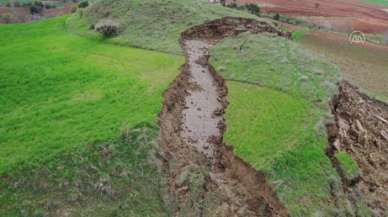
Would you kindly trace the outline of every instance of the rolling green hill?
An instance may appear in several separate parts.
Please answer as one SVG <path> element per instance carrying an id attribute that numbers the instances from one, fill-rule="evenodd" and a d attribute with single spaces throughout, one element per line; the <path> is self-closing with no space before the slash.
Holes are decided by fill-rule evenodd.
<path id="1" fill-rule="evenodd" d="M 237 37 L 224 40 L 211 51 L 212 61 L 218 72 L 226 78 L 234 81 L 228 84 L 230 105 L 226 115 L 227 126 L 226 141 L 236 147 L 236 153 L 261 170 L 266 172 L 275 186 L 278 194 L 293 216 L 326 214 L 346 213 L 348 208 L 337 208 L 331 202 L 330 184 L 340 185 L 339 179 L 325 154 L 326 139 L 322 120 L 329 116 L 328 98 L 336 91 L 336 82 L 339 78 L 337 68 L 320 56 L 316 56 L 302 48 L 296 43 L 264 36 L 256 36 L 247 33 Z M 105 0 L 72 17 L 68 24 L 71 31 L 90 37 L 97 37 L 89 27 L 104 18 L 113 18 L 121 21 L 124 31 L 110 42 L 115 43 L 176 53 L 180 52 L 178 41 L 179 34 L 189 26 L 196 25 L 208 20 L 224 16 L 239 16 L 252 17 L 242 12 L 210 4 L 205 1 L 160 1 L 156 0 L 123 2 L 119 1 Z M 258 83 L 264 87 L 257 87 L 239 82 Z"/>
<path id="2" fill-rule="evenodd" d="M 65 32 L 64 23 L 67 16 L 29 24 L 11 25 L 0 26 L 1 37 L 0 60 L 1 117 L 0 126 L 0 173 L 14 168 L 23 163 L 52 157 L 59 153 L 75 146 L 83 145 L 97 141 L 115 138 L 122 127 L 130 127 L 140 122 L 153 122 L 161 106 L 161 93 L 177 73 L 182 58 L 164 54 L 136 49 L 113 46 L 100 41 L 86 39 Z"/>
<path id="3" fill-rule="evenodd" d="M 57 212 L 70 213 L 85 216 L 108 216 L 114 213 L 132 213 L 131 216 L 164 216 L 158 193 L 157 172 L 147 161 L 147 157 L 157 133 L 154 123 L 157 114 L 160 110 L 162 98 L 161 94 L 176 75 L 183 58 L 177 56 L 107 44 L 103 41 L 86 39 L 66 32 L 64 24 L 67 17 L 60 17 L 28 24 L 0 25 L 0 92 L 0 167 L 0 216 L 39 216 L 47 214 L 51 216 L 61 216 Z M 119 195 L 115 198 L 110 194 L 132 188 L 129 194 Z M 100 184 L 103 188 L 107 183 L 109 190 L 94 188 Z M 101 155 L 101 149 L 110 150 L 108 154 Z"/>
<path id="4" fill-rule="evenodd" d="M 101 0 L 84 10 L 80 10 L 69 18 L 63 17 L 28 24 L 0 26 L 2 46 L 0 50 L 1 89 L 5 94 L 0 96 L 0 100 L 5 106 L 0 108 L 1 115 L 0 130 L 0 171 L 11 177 L 0 183 L 6 190 L 0 196 L 5 211 L 3 215 L 40 212 L 69 212 L 81 216 L 164 216 L 159 193 L 159 181 L 151 178 L 160 176 L 145 159 L 150 149 L 135 151 L 145 143 L 152 146 L 157 130 L 152 125 L 161 106 L 161 93 L 174 78 L 182 61 L 182 57 L 174 54 L 181 54 L 178 41 L 180 33 L 189 27 L 209 20 L 226 16 L 253 17 L 243 12 L 211 4 L 204 0 Z M 347 213 L 348 206 L 335 207 L 330 194 L 330 186 L 340 185 L 339 180 L 324 153 L 326 138 L 321 121 L 328 115 L 327 101 L 335 89 L 334 83 L 338 78 L 337 69 L 319 56 L 311 55 L 294 42 L 263 35 L 243 34 L 235 38 L 226 39 L 211 50 L 212 62 L 219 73 L 228 80 L 230 106 L 226 115 L 227 126 L 225 141 L 236 147 L 236 154 L 267 174 L 279 197 L 293 216 L 331 216 L 335 213 Z M 120 21 L 122 32 L 117 36 L 106 40 L 90 28 L 104 17 Z M 89 182 L 94 186 L 107 181 L 117 190 L 129 189 L 133 194 L 107 200 L 98 197 L 100 190 L 85 191 L 90 187 Z M 16 184 L 20 179 L 43 185 L 48 185 L 52 192 L 38 193 L 23 181 L 19 188 Z M 120 139 L 122 129 L 137 132 L 146 129 L 140 143 L 136 133 L 127 140 Z M 71 183 L 82 182 L 73 189 L 63 186 L 71 176 Z M 59 205 L 52 211 L 47 207 L 53 200 Z M 45 174 L 53 174 L 46 182 L 39 178 Z M 123 186 L 122 182 L 133 180 L 132 186 Z M 62 188 L 52 188 L 56 183 L 62 183 Z M 137 124 L 145 122 L 147 127 L 139 128 Z M 92 175 L 96 166 L 98 176 Z M 154 52 L 146 50 L 157 50 L 165 53 Z M 76 204 L 71 201 L 75 194 Z M 343 205 L 340 197 L 337 204 Z M 84 210 L 82 203 L 88 204 Z M 107 143 L 109 147 L 105 158 Z"/>
<path id="5" fill-rule="evenodd" d="M 182 32 L 191 26 L 202 24 L 203 22 L 226 16 L 234 16 L 253 17 L 252 15 L 217 5 L 211 4 L 204 0 L 195 1 L 191 0 L 167 0 L 133 0 L 129 1 L 113 0 L 102 0 L 83 11 L 78 13 L 70 19 L 67 23 L 70 30 L 82 35 L 92 37 L 98 37 L 98 35 L 90 30 L 90 26 L 95 25 L 100 19 L 107 18 L 117 19 L 121 23 L 122 29 L 122 33 L 118 36 L 109 40 L 109 41 L 123 45 L 138 47 L 166 52 L 178 53 L 182 52 L 178 42 L 181 31 Z"/>
<path id="6" fill-rule="evenodd" d="M 225 136 L 226 142 L 234 146 L 236 153 L 256 168 L 265 172 L 276 186 L 279 195 L 293 215 L 297 216 L 303 214 L 309 216 L 320 213 L 330 216 L 337 212 L 345 212 L 337 209 L 329 203 L 331 195 L 329 189 L 330 183 L 339 181 L 324 151 L 327 141 L 322 120 L 329 115 L 328 101 L 330 97 L 336 90 L 335 82 L 339 79 L 337 68 L 329 63 L 324 57 L 316 55 L 302 48 L 299 44 L 284 39 L 246 33 L 233 38 L 229 38 L 216 45 L 210 52 L 212 63 L 218 71 L 228 82 L 230 104 L 226 113 L 227 128 Z"/>

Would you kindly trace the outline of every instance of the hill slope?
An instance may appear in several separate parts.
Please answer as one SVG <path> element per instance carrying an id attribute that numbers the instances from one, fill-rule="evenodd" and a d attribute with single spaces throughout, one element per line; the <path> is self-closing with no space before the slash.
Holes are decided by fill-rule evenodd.
<path id="1" fill-rule="evenodd" d="M 140 0 L 123 1 L 119 0 L 103 0 L 88 8 L 83 12 L 78 13 L 78 16 L 73 16 L 67 23 L 69 28 L 73 31 L 83 35 L 96 36 L 88 27 L 95 25 L 100 19 L 109 18 L 118 20 L 121 24 L 123 32 L 117 37 L 108 40 L 116 43 L 166 52 L 178 53 L 182 52 L 178 43 L 180 33 L 192 26 L 201 24 L 207 21 L 226 16 L 231 16 L 254 17 L 249 14 L 223 7 L 219 5 L 211 4 L 204 0 L 195 1 L 189 0 L 183 0 L 179 1 L 175 0 L 166 1 L 162 0 L 148 0 L 144 1 Z"/>
<path id="2" fill-rule="evenodd" d="M 57 49 L 64 51 L 76 49 L 76 53 L 63 59 L 50 53 L 35 56 L 35 62 L 44 61 L 47 56 L 57 58 L 61 64 L 71 59 L 72 67 L 80 65 L 87 68 L 87 74 L 97 72 L 104 79 L 86 80 L 74 88 L 78 89 L 83 85 L 110 91 L 105 85 L 112 84 L 112 97 L 100 102 L 94 91 L 77 94 L 76 100 L 98 99 L 90 103 L 90 111 L 101 112 L 89 119 L 79 119 L 76 123 L 72 122 L 65 129 L 82 129 L 84 124 L 96 124 L 94 120 L 103 120 L 102 124 L 89 134 L 83 131 L 81 135 L 89 139 L 80 144 L 93 143 L 97 137 L 110 147 L 96 145 L 98 157 L 73 150 L 77 159 L 86 159 L 82 164 L 91 164 L 84 171 L 80 164 L 69 165 L 69 172 L 59 175 L 68 178 L 81 173 L 86 175 L 71 180 L 71 187 L 53 189 L 54 194 L 59 194 L 59 211 L 65 207 L 73 210 L 70 216 L 85 215 L 142 216 L 147 215 L 156 216 L 164 211 L 160 196 L 159 180 L 151 179 L 162 175 L 151 169 L 154 165 L 136 163 L 136 158 L 119 155 L 123 148 L 136 143 L 131 140 L 123 143 L 114 139 L 120 132 L 118 121 L 131 128 L 141 121 L 152 122 L 160 108 L 160 94 L 172 80 L 180 62 L 179 57 L 164 54 L 114 46 L 110 43 L 133 46 L 173 53 L 181 53 L 178 40 L 181 32 L 192 26 L 208 20 L 226 16 L 252 16 L 242 12 L 210 4 L 206 1 L 182 0 L 133 0 L 129 1 L 103 0 L 84 10 L 77 12 L 65 23 L 69 31 L 92 39 L 85 39 L 51 28 L 43 32 L 36 31 L 40 23 L 42 29 L 53 20 L 33 23 L 31 39 L 39 42 L 45 52 Z M 352 213 L 353 207 L 349 206 L 341 189 L 339 179 L 325 155 L 326 138 L 320 121 L 328 112 L 326 101 L 334 89 L 333 83 L 337 78 L 337 70 L 318 56 L 303 58 L 298 55 L 304 51 L 298 44 L 285 40 L 275 39 L 271 36 L 243 35 L 223 41 L 211 51 L 212 61 L 218 70 L 228 81 L 230 107 L 227 111 L 226 120 L 230 129 L 226 136 L 227 141 L 236 146 L 236 153 L 268 176 L 278 196 L 292 216 L 339 215 Z M 9 173 L 10 178 L 4 178 L 2 183 L 7 189 L 0 199 L 5 201 L 12 196 L 12 203 L 3 203 L 13 212 L 23 216 L 22 209 L 27 206 L 28 215 L 36 209 L 52 214 L 46 202 L 56 195 L 37 193 L 27 185 L 18 186 L 19 180 L 24 180 L 22 173 Z M 123 30 L 116 38 L 103 39 L 89 28 L 103 18 L 120 20 Z M 56 175 L 44 182 L 35 174 L 56 174 L 54 170 L 61 170 L 63 161 L 59 160 L 47 168 L 41 165 L 35 166 L 32 174 L 26 172 L 29 182 L 41 182 L 43 190 L 45 186 L 56 186 Z M 97 195 L 112 192 L 110 186 L 125 192 L 122 183 L 128 183 L 128 179 L 135 182 L 128 191 L 136 193 L 120 195 L 124 198 L 109 198 L 115 204 L 109 213 L 99 213 L 107 204 L 104 197 L 98 198 L 97 204 L 92 201 Z M 50 38 L 55 34 L 72 38 L 65 46 L 45 47 Z M 36 115 L 38 124 L 46 125 L 46 113 L 61 117 L 73 113 L 48 110 Z M 21 35 L 25 26 L 10 26 L 3 30 L 11 42 L 14 35 Z M 31 91 L 39 91 L 43 88 L 61 86 L 51 82 L 32 86 Z M 147 130 L 141 138 L 151 145 L 155 135 Z M 52 125 L 50 134 L 61 134 L 64 129 Z M 81 103 L 75 103 L 70 108 L 86 113 Z M 141 163 L 147 156 L 147 149 L 138 152 Z M 79 179 L 94 183 L 90 186 L 79 184 Z M 30 79 L 26 79 L 20 86 L 27 89 Z M 58 146 L 62 147 L 71 144 L 64 139 Z M 98 137 L 99 133 L 109 131 L 107 137 Z M 63 19 L 53 28 L 63 28 Z M 30 144 L 38 150 L 42 147 L 40 143 Z M 111 162 L 111 156 L 117 156 L 119 163 Z M 17 48 L 18 43 L 9 43 L 10 49 Z M 18 131 L 13 128 L 4 130 L 12 134 Z M 140 176 L 132 176 L 130 171 L 139 171 Z M 82 211 L 83 203 L 92 204 Z M 96 164 L 99 176 L 93 176 Z M 70 183 L 65 179 L 59 179 L 60 183 Z M 135 206 L 134 213 L 125 212 Z M 150 210 L 147 199 L 153 201 Z M 283 137 L 270 136 L 275 132 Z M 337 195 L 332 195 L 333 190 L 339 191 Z M 242 126 L 249 126 L 241 133 Z M 131 156 L 133 150 L 125 150 Z M 142 183 L 150 187 L 144 190 Z M 45 103 L 56 103 L 47 99 Z M 74 76 L 81 70 L 75 69 Z M 108 181 L 105 177 L 115 177 Z M 77 201 L 81 192 L 81 202 Z M 33 66 L 32 61 L 26 68 Z M 109 119 L 103 119 L 107 113 Z M 23 55 L 26 50 L 19 50 Z M 44 103 L 37 107 L 44 108 Z M 70 134 L 63 138 L 71 138 Z M 24 71 L 19 68 L 14 71 Z M 20 37 L 19 42 L 25 39 Z"/>
<path id="3" fill-rule="evenodd" d="M 339 183 L 339 177 L 335 174 L 325 153 L 326 143 L 323 128 L 315 130 L 324 115 L 330 113 L 327 102 L 330 95 L 335 92 L 335 82 L 338 77 L 337 69 L 324 61 L 318 56 L 300 58 L 305 51 L 296 44 L 285 40 L 272 39 L 268 36 L 243 35 L 235 38 L 228 39 L 218 45 L 211 51 L 212 59 L 218 71 L 227 79 L 232 79 L 236 84 L 228 82 L 230 107 L 227 111 L 227 125 L 226 140 L 237 146 L 236 152 L 249 162 L 272 176 L 273 184 L 280 185 L 275 189 L 292 215 L 310 215 L 321 213 L 330 215 L 347 211 L 337 210 L 331 201 L 330 183 Z M 71 30 L 88 36 L 97 37 L 88 27 L 105 18 L 114 18 L 123 22 L 124 30 L 119 36 L 108 40 L 111 42 L 178 53 L 178 40 L 180 33 L 190 26 L 199 24 L 207 20 L 225 16 L 250 16 L 242 12 L 207 3 L 207 1 L 158 1 L 154 0 L 138 2 L 132 1 L 124 3 L 117 1 L 106 0 L 91 7 L 82 13 L 72 17 L 68 24 Z M 257 83 L 266 85 L 267 91 L 238 81 Z M 284 106 L 284 108 L 271 112 L 278 106 Z M 259 125 L 252 120 L 262 121 Z M 273 103 L 268 103 L 267 99 L 272 99 Z M 300 206 L 302 197 L 305 202 Z M 244 117 L 240 114 L 251 114 Z M 293 117 L 285 122 L 288 116 Z M 269 111 L 264 115 L 261 111 Z M 286 162 L 294 162 L 290 166 Z M 303 165 L 310 164 L 309 168 Z M 274 132 L 279 132 L 275 137 Z"/>

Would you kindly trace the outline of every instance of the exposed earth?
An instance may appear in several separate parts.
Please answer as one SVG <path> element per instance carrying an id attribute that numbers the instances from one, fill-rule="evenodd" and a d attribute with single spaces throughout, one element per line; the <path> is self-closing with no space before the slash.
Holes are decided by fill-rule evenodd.
<path id="1" fill-rule="evenodd" d="M 310 22 L 323 26 L 332 30 L 341 31 L 357 30 L 370 33 L 371 32 L 384 32 L 388 31 L 388 13 L 382 6 L 370 4 L 356 0 L 300 0 L 296 1 L 286 0 L 237 0 L 236 3 L 258 3 L 265 12 L 279 13 L 292 15 L 295 16 L 302 16 L 309 17 Z"/>
<path id="2" fill-rule="evenodd" d="M 225 128 L 224 120 L 222 116 L 227 105 L 226 95 L 227 91 L 223 78 L 217 75 L 214 69 L 208 62 L 208 49 L 215 43 L 225 37 L 248 31 L 255 33 L 266 32 L 281 36 L 289 37 L 288 33 L 283 33 L 264 22 L 260 22 L 251 19 L 233 18 L 223 18 L 190 29 L 181 34 L 181 46 L 185 51 L 187 62 L 182 68 L 182 72 L 166 92 L 164 106 L 159 118 L 159 122 L 161 130 L 159 143 L 161 147 L 164 163 L 163 167 L 169 187 L 167 200 L 175 209 L 176 216 L 288 216 L 287 211 L 277 198 L 274 192 L 262 173 L 258 172 L 241 159 L 234 155 L 233 150 L 225 146 L 223 142 L 223 135 Z"/>
<path id="3" fill-rule="evenodd" d="M 333 152 L 344 150 L 352 156 L 356 161 L 362 173 L 356 177 L 348 177 L 339 167 L 337 170 L 341 176 L 343 181 L 343 187 L 347 193 L 351 201 L 358 201 L 361 197 L 365 199 L 374 212 L 374 216 L 388 216 L 388 208 L 387 204 L 388 198 L 388 175 L 386 171 L 388 171 L 388 105 L 384 103 L 374 100 L 363 94 L 358 92 L 357 88 L 344 81 L 339 88 L 339 93 L 332 99 L 332 111 L 335 117 L 335 124 L 328 127 L 328 134 L 331 145 L 328 150 L 329 156 L 333 157 Z M 335 167 L 337 167 L 335 159 L 332 159 Z"/>
<path id="4" fill-rule="evenodd" d="M 182 47 L 185 51 L 187 62 L 182 68 L 182 72 L 166 92 L 164 106 L 159 118 L 161 129 L 159 142 L 162 150 L 163 168 L 169 186 L 168 190 L 167 203 L 171 204 L 177 216 L 288 216 L 287 212 L 266 180 L 265 175 L 254 169 L 233 153 L 233 149 L 228 148 L 223 142 L 223 134 L 226 127 L 222 116 L 227 105 L 227 90 L 223 79 L 219 76 L 208 62 L 208 49 L 220 39 L 247 31 L 257 33 L 265 31 L 289 38 L 289 34 L 280 32 L 264 22 L 262 23 L 248 19 L 225 18 L 194 27 L 182 33 L 181 40 Z M 328 150 L 328 156 L 342 179 L 343 189 L 353 210 L 346 215 L 353 216 L 363 216 L 362 201 L 366 201 L 372 210 L 374 216 L 385 216 L 387 195 L 386 176 L 384 172 L 387 168 L 387 141 L 388 137 L 387 126 L 387 105 L 369 98 L 361 94 L 352 86 L 344 81 L 340 86 L 339 95 L 334 98 L 332 103 L 336 124 L 328 124 L 328 132 L 330 144 Z M 347 177 L 340 162 L 336 158 L 335 153 L 343 149 L 354 158 L 361 169 L 361 175 L 354 177 Z M 333 198 L 339 197 L 333 188 Z M 368 118 L 369 114 L 375 118 Z"/>

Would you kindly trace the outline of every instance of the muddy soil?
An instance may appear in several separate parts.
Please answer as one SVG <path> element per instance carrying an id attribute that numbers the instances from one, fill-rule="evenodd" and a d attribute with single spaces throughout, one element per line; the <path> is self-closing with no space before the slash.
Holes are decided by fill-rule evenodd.
<path id="1" fill-rule="evenodd" d="M 164 94 L 164 101 L 163 108 L 159 116 L 160 134 L 159 142 L 161 150 L 162 168 L 168 188 L 165 193 L 165 200 L 169 210 L 177 216 L 215 216 L 230 217 L 239 216 L 243 217 L 256 216 L 288 216 L 288 212 L 280 202 L 270 185 L 266 181 L 265 176 L 233 154 L 233 150 L 223 144 L 223 135 L 225 128 L 223 114 L 228 103 L 226 99 L 227 91 L 223 78 L 219 76 L 208 62 L 208 49 L 218 41 L 226 37 L 249 31 L 254 33 L 267 32 L 281 36 L 289 37 L 289 33 L 283 33 L 263 21 L 227 17 L 194 27 L 182 33 L 181 38 L 181 45 L 186 55 L 186 62 L 182 69 L 180 74 Z"/>
<path id="2" fill-rule="evenodd" d="M 343 28 L 346 22 L 346 29 L 357 30 L 370 33 L 381 32 L 385 32 L 388 28 L 388 14 L 385 10 L 387 7 L 375 4 L 367 4 L 361 1 L 355 0 L 299 0 L 295 1 L 285 0 L 237 0 L 237 4 L 252 3 L 259 4 L 264 12 L 281 13 L 296 16 L 301 16 L 322 17 L 326 24 L 330 25 L 332 29 Z M 336 19 L 325 19 L 325 17 L 336 17 Z M 232 2 L 235 0 L 227 0 L 227 2 Z"/>
<path id="3" fill-rule="evenodd" d="M 373 211 L 375 216 L 388 216 L 388 115 L 388 105 L 370 98 L 360 92 L 353 86 L 346 82 L 342 82 L 340 86 L 338 95 L 334 97 L 331 104 L 333 113 L 335 117 L 335 125 L 328 125 L 328 132 L 330 145 L 328 149 L 328 154 L 342 179 L 344 189 L 348 194 L 351 201 L 356 205 L 356 201 L 364 200 Z M 357 163 L 361 171 L 360 176 L 354 177 L 347 177 L 334 155 L 337 150 L 343 150 L 350 154 Z"/>

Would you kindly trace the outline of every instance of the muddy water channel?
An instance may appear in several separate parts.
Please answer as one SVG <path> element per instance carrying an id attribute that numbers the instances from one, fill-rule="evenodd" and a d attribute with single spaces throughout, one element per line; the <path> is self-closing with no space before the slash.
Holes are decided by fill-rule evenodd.
<path id="1" fill-rule="evenodd" d="M 213 137 L 220 137 L 222 133 L 218 126 L 223 122 L 222 116 L 217 115 L 217 111 L 222 111 L 223 105 L 221 104 L 217 88 L 216 82 L 209 70 L 208 65 L 204 64 L 208 54 L 208 50 L 211 45 L 207 41 L 189 40 L 183 44 L 187 53 L 190 75 L 189 82 L 193 84 L 195 88 L 189 91 L 189 95 L 185 99 L 185 103 L 186 107 L 183 111 L 183 125 L 182 136 L 185 140 L 185 142 L 194 146 L 197 150 L 205 155 L 209 158 L 214 159 L 215 149 L 211 142 Z"/>

